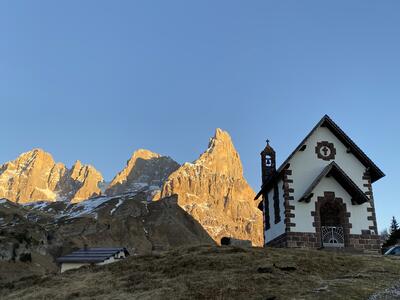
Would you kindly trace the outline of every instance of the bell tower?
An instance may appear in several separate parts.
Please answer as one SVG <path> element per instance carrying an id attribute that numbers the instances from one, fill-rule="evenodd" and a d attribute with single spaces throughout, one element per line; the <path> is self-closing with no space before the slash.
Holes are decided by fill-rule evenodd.
<path id="1" fill-rule="evenodd" d="M 262 176 L 262 185 L 263 185 L 275 174 L 276 168 L 276 157 L 274 149 L 269 145 L 269 140 L 266 140 L 267 144 L 263 151 L 261 152 L 261 156 Z"/>

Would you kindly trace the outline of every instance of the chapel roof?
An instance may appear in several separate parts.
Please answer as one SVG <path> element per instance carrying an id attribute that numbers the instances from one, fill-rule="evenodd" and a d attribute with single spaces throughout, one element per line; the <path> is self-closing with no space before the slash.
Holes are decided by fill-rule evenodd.
<path id="1" fill-rule="evenodd" d="M 127 257 L 129 253 L 126 248 L 119 247 L 115 248 L 88 248 L 80 249 L 69 254 L 58 258 L 55 260 L 60 263 L 68 263 L 66 262 L 73 263 L 77 262 L 88 263 L 95 263 L 102 262 L 114 255 L 122 251 L 123 251 Z"/>
<path id="2" fill-rule="evenodd" d="M 326 127 L 347 147 L 348 151 L 352 153 L 365 167 L 367 167 L 371 176 L 371 183 L 376 181 L 385 176 L 385 175 L 369 157 L 363 152 L 343 130 L 327 115 L 324 115 L 321 119 L 307 135 L 289 156 L 281 165 L 276 172 L 275 176 L 272 176 L 269 181 L 266 182 L 256 196 L 255 199 L 258 199 L 262 193 L 266 190 L 268 190 L 272 187 L 271 183 L 278 179 L 282 176 L 284 171 L 292 157 L 299 151 L 309 137 L 320 127 Z"/>

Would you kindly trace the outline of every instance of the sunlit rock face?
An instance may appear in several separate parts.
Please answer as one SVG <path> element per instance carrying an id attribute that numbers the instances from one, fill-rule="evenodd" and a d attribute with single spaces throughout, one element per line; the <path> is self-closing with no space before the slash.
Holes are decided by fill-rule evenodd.
<path id="1" fill-rule="evenodd" d="M 128 160 L 125 168 L 115 176 L 106 191 L 106 195 L 117 195 L 131 192 L 135 192 L 143 189 L 152 190 L 159 190 L 170 174 L 179 168 L 179 164 L 169 157 L 165 156 L 143 149 L 139 149 L 133 153 L 132 157 Z"/>
<path id="2" fill-rule="evenodd" d="M 93 167 L 89 165 L 83 165 L 78 159 L 69 172 L 65 182 L 60 182 L 59 189 L 64 193 L 64 198 L 71 199 L 71 203 L 76 203 L 101 194 L 101 189 L 100 191 L 99 184 L 104 181 L 102 175 Z"/>
<path id="3" fill-rule="evenodd" d="M 228 133 L 218 128 L 210 140 L 208 148 L 194 163 L 186 163 L 182 166 L 170 158 L 150 151 L 141 149 L 136 151 L 128 161 L 125 168 L 117 174 L 106 189 L 99 188 L 105 185 L 101 174 L 92 166 L 84 165 L 78 160 L 70 169 L 61 163 L 56 163 L 50 154 L 40 149 L 36 149 L 22 154 L 16 159 L 0 166 L 0 198 L 5 198 L 18 203 L 34 202 L 42 200 L 49 201 L 64 200 L 76 203 L 101 195 L 104 190 L 106 195 L 113 197 L 117 195 L 144 192 L 148 200 L 178 195 L 177 204 L 198 221 L 201 225 L 218 244 L 223 236 L 239 239 L 247 239 L 252 241 L 253 245 L 262 245 L 262 217 L 254 202 L 254 192 L 243 177 L 243 170 L 239 156 Z"/>
<path id="4" fill-rule="evenodd" d="M 23 203 L 41 200 L 54 201 L 58 199 L 65 199 L 75 201 L 82 199 L 86 199 L 99 194 L 98 184 L 103 181 L 101 174 L 91 166 L 84 166 L 78 161 L 70 171 L 63 163 L 56 163 L 50 154 L 40 149 L 35 149 L 22 154 L 17 159 L 3 164 L 0 168 L 0 197 L 8 199 L 14 202 Z"/>
<path id="5" fill-rule="evenodd" d="M 253 199 L 255 194 L 243 176 L 242 164 L 239 156 L 228 133 L 218 128 L 210 140 L 208 148 L 194 163 L 186 163 L 169 176 L 160 193 L 155 199 L 178 194 L 178 204 L 198 221 L 218 244 L 223 236 L 252 240 L 253 245 L 263 245 L 262 222 L 262 215 Z"/>

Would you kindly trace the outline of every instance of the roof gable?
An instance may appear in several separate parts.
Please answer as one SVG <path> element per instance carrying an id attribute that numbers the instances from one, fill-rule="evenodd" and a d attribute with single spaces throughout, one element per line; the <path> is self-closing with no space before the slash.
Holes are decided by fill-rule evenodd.
<path id="1" fill-rule="evenodd" d="M 351 178 L 347 176 L 345 172 L 334 162 L 329 163 L 315 179 L 307 189 L 303 195 L 299 200 L 301 202 L 309 202 L 313 195 L 313 190 L 316 188 L 323 178 L 332 176 L 347 192 L 351 195 L 353 204 L 361 204 L 370 200 L 363 191 L 355 184 Z"/>
<path id="2" fill-rule="evenodd" d="M 298 151 L 302 149 L 308 139 L 316 132 L 318 128 L 322 127 L 326 127 L 347 149 L 347 151 L 352 153 L 358 160 L 363 165 L 367 168 L 371 177 L 371 182 L 374 182 L 385 176 L 385 175 L 374 163 L 340 128 L 328 115 L 325 115 L 314 127 L 301 142 L 289 156 L 281 165 L 276 172 L 262 187 L 255 199 L 258 199 L 261 194 L 272 187 L 271 183 L 277 181 L 283 174 L 284 170 L 290 166 L 290 161 Z"/>
<path id="3" fill-rule="evenodd" d="M 342 129 L 327 115 L 325 115 L 302 141 L 290 155 L 282 164 L 278 169 L 276 173 L 280 173 L 293 156 L 297 153 L 309 137 L 320 127 L 326 127 L 347 147 L 349 152 L 353 153 L 356 158 L 366 167 L 370 169 L 369 170 L 371 175 L 371 182 L 374 182 L 385 176 L 385 175 L 366 154 L 362 151 Z"/>

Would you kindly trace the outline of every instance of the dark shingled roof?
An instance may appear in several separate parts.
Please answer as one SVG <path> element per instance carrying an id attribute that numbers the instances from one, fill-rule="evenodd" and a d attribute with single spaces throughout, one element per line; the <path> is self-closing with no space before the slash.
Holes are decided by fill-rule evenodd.
<path id="1" fill-rule="evenodd" d="M 81 249 L 73 252 L 65 256 L 60 257 L 55 260 L 59 263 L 64 263 L 68 262 L 75 263 L 73 262 L 91 263 L 95 263 L 102 262 L 116 254 L 122 251 L 126 254 L 124 255 L 126 256 L 130 255 L 126 248 L 120 247 L 116 248 L 91 248 Z"/>
<path id="2" fill-rule="evenodd" d="M 312 192 L 319 183 L 324 177 L 330 177 L 330 176 L 334 177 L 339 184 L 351 195 L 353 204 L 361 204 L 370 200 L 366 195 L 345 173 L 335 162 L 331 162 L 330 164 L 325 167 L 322 171 L 315 179 L 303 195 L 299 200 L 301 202 L 309 202 L 313 194 Z"/>
<path id="3" fill-rule="evenodd" d="M 300 149 L 309 137 L 320 127 L 327 127 L 348 149 L 364 166 L 368 168 L 371 175 L 371 181 L 372 183 L 376 181 L 385 176 L 385 175 L 374 163 L 351 139 L 328 115 L 324 115 L 321 119 L 310 132 L 301 142 L 298 146 L 281 165 L 276 172 L 275 176 L 271 177 L 269 181 L 264 184 L 258 194 L 257 194 L 255 199 L 258 199 L 264 191 L 268 191 L 274 185 L 270 184 L 272 183 L 280 178 L 283 174 L 283 172 L 290 160 Z"/>

